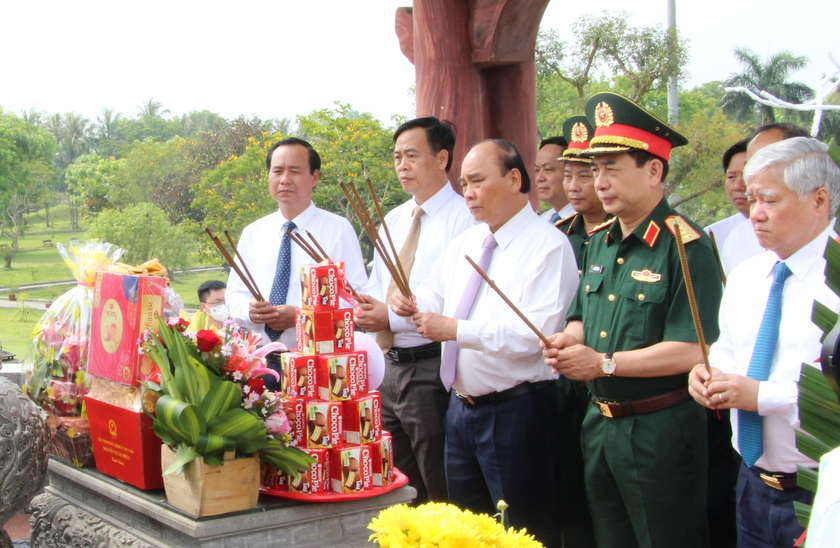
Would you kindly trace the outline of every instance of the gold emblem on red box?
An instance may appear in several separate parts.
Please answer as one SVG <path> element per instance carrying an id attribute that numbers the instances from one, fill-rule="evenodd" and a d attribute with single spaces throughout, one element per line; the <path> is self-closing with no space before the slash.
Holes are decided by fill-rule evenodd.
<path id="1" fill-rule="evenodd" d="M 608 127 L 614 123 L 613 109 L 605 102 L 601 102 L 596 106 L 595 113 L 595 121 L 597 127 Z"/>

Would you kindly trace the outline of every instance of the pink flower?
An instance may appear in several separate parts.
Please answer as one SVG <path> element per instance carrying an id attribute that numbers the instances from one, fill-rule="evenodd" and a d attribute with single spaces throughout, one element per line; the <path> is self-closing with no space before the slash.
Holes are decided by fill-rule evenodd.
<path id="1" fill-rule="evenodd" d="M 265 423 L 267 431 L 271 434 L 284 435 L 290 431 L 290 425 L 287 417 L 285 413 L 276 413 L 266 418 Z"/>

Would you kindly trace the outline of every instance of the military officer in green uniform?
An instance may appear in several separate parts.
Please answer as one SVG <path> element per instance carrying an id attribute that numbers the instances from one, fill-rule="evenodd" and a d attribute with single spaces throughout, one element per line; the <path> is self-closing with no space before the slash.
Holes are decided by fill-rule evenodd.
<path id="1" fill-rule="evenodd" d="M 586 548 L 596 546 L 591 516 L 586 498 L 581 445 L 581 428 L 584 416 L 590 404 L 590 394 L 584 382 L 570 379 L 561 375 L 556 382 L 561 421 L 560 426 L 561 445 L 560 452 L 560 497 L 561 511 L 560 520 L 565 546 Z M 566 234 L 572 245 L 580 274 L 582 256 L 589 240 L 588 231 L 606 220 L 607 215 L 594 189 L 594 179 L 590 168 L 591 158 L 577 155 L 588 148 L 593 129 L 585 116 L 575 116 L 566 120 L 563 125 L 563 132 L 569 146 L 557 160 L 564 163 L 564 190 L 576 213 L 556 222 L 555 226 Z"/>
<path id="2" fill-rule="evenodd" d="M 594 180 L 590 166 L 592 158 L 578 155 L 589 147 L 589 138 L 593 135 L 593 128 L 585 116 L 575 116 L 566 120 L 563 125 L 563 134 L 570 144 L 558 161 L 565 162 L 563 183 L 565 194 L 576 212 L 554 224 L 566 234 L 572 245 L 581 275 L 581 258 L 590 238 L 589 231 L 613 216 L 606 213 L 594 187 Z"/>
<path id="3" fill-rule="evenodd" d="M 605 91 L 588 100 L 585 113 L 596 129 L 585 154 L 591 155 L 595 187 L 606 211 L 617 216 L 594 231 L 583 257 L 581 284 L 570 312 L 565 332 L 550 336 L 553 347 L 545 350 L 546 363 L 570 379 L 588 381 L 593 400 L 584 420 L 582 436 L 586 489 L 598 546 L 654 548 L 680 546 L 709 548 L 706 508 L 707 439 L 705 411 L 688 398 L 686 373 L 703 358 L 693 323 L 674 232 L 681 231 L 698 300 L 700 320 L 709 344 L 718 338 L 717 318 L 722 289 L 719 280 L 719 267 L 709 239 L 698 225 L 679 216 L 664 197 L 662 183 L 667 174 L 671 149 L 688 143 L 682 135 L 625 97 Z"/>

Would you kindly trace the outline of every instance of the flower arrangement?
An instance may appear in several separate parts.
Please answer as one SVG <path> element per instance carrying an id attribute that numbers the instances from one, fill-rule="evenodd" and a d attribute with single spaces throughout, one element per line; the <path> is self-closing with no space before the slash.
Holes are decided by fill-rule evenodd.
<path id="1" fill-rule="evenodd" d="M 232 320 L 226 321 L 221 330 L 186 331 L 188 322 L 174 318 L 168 321 L 158 318 L 159 326 L 157 335 L 147 329 L 138 342 L 142 352 L 147 353 L 159 370 L 144 385 L 160 397 L 155 405 L 154 430 L 165 443 L 177 449 L 177 459 L 163 474 L 179 474 L 185 465 L 200 456 L 210 465 L 222 465 L 225 452 L 235 451 L 243 456 L 258 452 L 261 460 L 293 476 L 297 476 L 300 468 L 307 468 L 312 458 L 290 444 L 289 425 L 286 410 L 290 405 L 289 399 L 280 394 L 266 391 L 261 376 L 268 374 L 278 377 L 277 373 L 265 367 L 265 355 L 286 347 L 276 342 L 257 349 L 258 337 L 243 333 Z"/>
<path id="2" fill-rule="evenodd" d="M 475 514 L 446 503 L 428 503 L 414 508 L 403 505 L 397 505 L 384 509 L 367 527 L 375 532 L 368 539 L 383 548 L 405 548 L 421 546 L 433 546 L 441 548 L 461 548 L 465 547 L 478 548 L 539 548 L 543 546 L 524 530 L 516 531 L 512 527 L 506 530 L 500 522 L 485 514 Z"/>

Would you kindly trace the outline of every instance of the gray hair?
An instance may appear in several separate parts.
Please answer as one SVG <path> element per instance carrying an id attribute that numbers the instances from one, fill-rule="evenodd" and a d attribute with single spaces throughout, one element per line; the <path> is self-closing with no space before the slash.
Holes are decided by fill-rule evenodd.
<path id="1" fill-rule="evenodd" d="M 743 176 L 747 186 L 752 177 L 768 169 L 779 166 L 784 168 L 783 177 L 785 185 L 804 199 L 813 191 L 824 187 L 828 190 L 832 217 L 840 204 L 840 168 L 828 153 L 828 146 L 814 138 L 804 137 L 795 137 L 770 144 L 757 151 L 746 165 Z"/>

